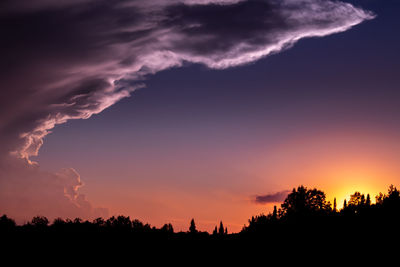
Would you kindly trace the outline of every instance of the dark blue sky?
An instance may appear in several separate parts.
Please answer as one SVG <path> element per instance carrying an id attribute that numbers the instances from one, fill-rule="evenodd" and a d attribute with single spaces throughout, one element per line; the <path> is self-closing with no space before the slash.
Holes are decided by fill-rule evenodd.
<path id="1" fill-rule="evenodd" d="M 82 159 L 74 157 L 76 152 L 83 153 L 98 148 L 100 154 L 106 151 L 134 156 L 149 146 L 156 150 L 173 149 L 188 143 L 203 142 L 211 148 L 225 142 L 227 146 L 257 146 L 275 140 L 299 131 L 318 131 L 323 128 L 350 126 L 355 127 L 382 127 L 386 129 L 398 130 L 399 101 L 400 37 L 396 29 L 400 27 L 397 15 L 400 11 L 399 1 L 354 1 L 364 8 L 374 11 L 378 16 L 346 32 L 325 37 L 302 40 L 289 50 L 266 58 L 255 63 L 225 70 L 210 70 L 198 64 L 164 71 L 148 77 L 146 88 L 138 90 L 122 101 L 88 120 L 75 120 L 59 126 L 47 137 L 39 158 L 42 165 L 52 162 L 51 166 L 61 166 L 68 164 L 80 167 Z M 52 155 L 62 152 L 63 156 L 55 159 Z"/>

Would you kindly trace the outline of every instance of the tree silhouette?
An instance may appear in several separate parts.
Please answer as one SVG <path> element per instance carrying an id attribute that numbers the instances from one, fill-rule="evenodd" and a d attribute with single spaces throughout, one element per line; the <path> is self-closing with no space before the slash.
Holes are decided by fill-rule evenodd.
<path id="1" fill-rule="evenodd" d="M 46 217 L 42 216 L 35 216 L 37 217 L 33 217 L 31 221 L 31 224 L 36 227 L 44 227 L 48 226 L 49 222 L 49 221 Z"/>
<path id="2" fill-rule="evenodd" d="M 366 206 L 370 206 L 371 204 L 370 194 L 367 194 L 366 202 Z"/>
<path id="3" fill-rule="evenodd" d="M 390 213 L 395 214 L 400 211 L 400 192 L 397 188 L 392 185 L 391 184 L 389 188 L 387 194 L 380 194 L 378 199 L 377 197 L 377 203 L 386 213 Z"/>
<path id="4" fill-rule="evenodd" d="M 9 218 L 5 215 L 4 215 L 0 217 L 0 230 L 8 230 L 13 229 L 16 225 L 15 221 L 14 220 Z"/>
<path id="5" fill-rule="evenodd" d="M 278 218 L 278 213 L 276 205 L 274 205 L 272 216 L 273 221 L 274 220 L 277 220 Z"/>
<path id="6" fill-rule="evenodd" d="M 197 231 L 194 219 L 193 217 L 190 223 L 189 232 L 193 234 L 197 233 L 199 231 Z"/>
<path id="7" fill-rule="evenodd" d="M 308 189 L 303 186 L 299 186 L 298 188 L 293 190 L 286 198 L 281 206 L 283 216 L 291 216 L 311 214 L 325 212 L 330 210 L 330 204 L 326 200 L 325 193 L 319 190 L 315 189 Z"/>
<path id="8" fill-rule="evenodd" d="M 80 218 L 75 218 L 73 221 L 74 224 L 79 224 L 83 223 L 83 220 Z"/>
<path id="9" fill-rule="evenodd" d="M 51 224 L 55 227 L 60 227 L 65 225 L 66 224 L 66 220 L 65 222 L 62 218 L 57 218 L 53 220 L 53 224 Z"/>
<path id="10" fill-rule="evenodd" d="M 56 240 L 76 240 L 84 244 L 88 240 L 106 240 L 108 244 L 122 244 L 128 241 L 140 245 L 149 241 L 154 244 L 164 240 L 178 240 L 186 242 L 191 240 L 213 242 L 219 240 L 243 240 L 256 243 L 260 239 L 272 246 L 279 244 L 295 247 L 308 247 L 322 244 L 326 242 L 344 240 L 351 237 L 355 240 L 365 240 L 366 232 L 369 239 L 387 237 L 397 241 L 398 226 L 400 222 L 400 191 L 391 184 L 385 195 L 381 193 L 376 197 L 377 203 L 371 203 L 371 198 L 369 194 L 365 195 L 357 191 L 351 195 L 349 202 L 345 199 L 343 208 L 339 210 L 336 205 L 336 198 L 334 198 L 333 207 L 327 202 L 323 191 L 315 189 L 308 189 L 302 185 L 296 188 L 287 196 L 279 210 L 276 205 L 268 215 L 261 214 L 252 217 L 239 233 L 229 233 L 227 228 L 222 221 L 216 225 L 211 237 L 210 233 L 198 231 L 194 219 L 190 221 L 189 231 L 175 233 L 172 224 L 167 223 L 158 229 L 136 219 L 131 220 L 129 216 L 113 216 L 107 219 L 98 218 L 90 222 L 79 218 L 67 219 L 57 218 L 49 226 L 49 220 L 42 216 L 35 216 L 30 222 L 23 225 L 18 225 L 11 219 L 4 215 L 0 217 L 0 231 L 2 238 L 8 234 L 14 237 L 20 237 L 23 243 L 25 237 L 32 240 L 47 240 L 49 244 Z"/>
<path id="11" fill-rule="evenodd" d="M 220 235 L 224 235 L 224 227 L 222 221 L 220 221 L 219 229 L 218 230 L 218 234 Z"/>
<path id="12" fill-rule="evenodd" d="M 172 224 L 168 223 L 169 224 L 164 224 L 162 228 L 160 229 L 164 232 L 169 233 L 171 234 L 175 232 L 174 231 Z"/>
<path id="13" fill-rule="evenodd" d="M 350 200 L 349 201 L 348 206 L 352 206 L 355 207 L 361 205 L 363 205 L 365 202 L 365 196 L 359 192 L 356 191 L 355 193 L 350 196 Z"/>
<path id="14" fill-rule="evenodd" d="M 337 208 L 336 197 L 334 199 L 333 208 L 333 212 L 337 213 L 335 212 L 337 212 Z"/>
<path id="15" fill-rule="evenodd" d="M 118 216 L 114 222 L 114 227 L 116 227 L 120 229 L 131 229 L 132 227 L 132 223 L 129 216 L 128 217 L 122 216 Z"/>
<path id="16" fill-rule="evenodd" d="M 216 225 L 213 231 L 213 234 L 214 236 L 218 234 L 217 226 Z"/>
<path id="17" fill-rule="evenodd" d="M 145 225 L 140 221 L 136 219 L 132 221 L 132 226 L 133 230 L 139 231 L 137 230 L 143 230 L 145 227 Z"/>
<path id="18" fill-rule="evenodd" d="M 105 222 L 106 223 L 104 219 L 100 217 L 98 218 L 97 218 L 93 220 L 93 224 L 94 224 L 99 227 L 101 227 L 105 226 Z"/>

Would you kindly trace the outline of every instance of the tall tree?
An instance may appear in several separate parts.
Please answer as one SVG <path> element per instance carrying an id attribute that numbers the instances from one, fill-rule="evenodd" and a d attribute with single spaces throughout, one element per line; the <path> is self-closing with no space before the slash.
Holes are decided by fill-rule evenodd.
<path id="1" fill-rule="evenodd" d="M 370 206 L 371 204 L 370 194 L 367 194 L 366 202 L 366 206 Z"/>
<path id="2" fill-rule="evenodd" d="M 336 196 L 334 199 L 333 208 L 333 212 L 337 212 L 337 207 Z"/>
<path id="3" fill-rule="evenodd" d="M 193 217 L 190 223 L 189 232 L 192 233 L 197 233 L 197 231 L 194 219 Z"/>
<path id="4" fill-rule="evenodd" d="M 218 231 L 219 235 L 224 235 L 224 227 L 222 221 L 220 221 L 219 230 Z"/>
<path id="5" fill-rule="evenodd" d="M 275 220 L 278 218 L 278 214 L 276 205 L 274 205 L 274 207 L 272 215 L 272 219 Z"/>

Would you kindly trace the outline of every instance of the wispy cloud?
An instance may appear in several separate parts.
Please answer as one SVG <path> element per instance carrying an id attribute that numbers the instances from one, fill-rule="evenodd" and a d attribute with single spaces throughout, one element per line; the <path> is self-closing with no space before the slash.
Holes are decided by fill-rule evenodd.
<path id="1" fill-rule="evenodd" d="M 42 170 L 35 164 L 28 164 L 22 159 L 9 158 L 0 162 L 0 212 L 8 214 L 15 218 L 20 222 L 31 218 L 38 215 L 45 215 L 52 219 L 57 217 L 72 218 L 78 217 L 87 219 L 92 218 L 108 216 L 108 209 L 100 208 L 93 207 L 83 194 L 79 193 L 79 189 L 83 184 L 78 173 L 72 168 L 63 169 L 56 173 L 47 172 Z"/>

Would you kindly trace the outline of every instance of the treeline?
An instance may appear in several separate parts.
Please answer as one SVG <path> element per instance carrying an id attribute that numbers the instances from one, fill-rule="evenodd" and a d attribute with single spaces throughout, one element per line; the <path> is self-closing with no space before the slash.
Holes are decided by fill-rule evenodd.
<path id="1" fill-rule="evenodd" d="M 175 232 L 172 224 L 166 224 L 159 228 L 143 223 L 138 220 L 123 216 L 112 217 L 108 219 L 98 218 L 92 221 L 83 220 L 78 218 L 73 220 L 57 218 L 51 223 L 46 217 L 40 216 L 35 217 L 29 222 L 22 225 L 17 225 L 14 220 L 4 215 L 0 217 L 0 233 L 14 233 L 20 236 L 32 234 L 46 234 L 50 235 L 64 234 L 64 236 L 72 235 L 76 233 L 87 235 L 121 236 L 154 239 L 182 239 L 225 240 L 233 239 L 237 240 L 252 238 L 267 238 L 271 240 L 283 240 L 287 238 L 293 239 L 306 237 L 319 238 L 334 238 L 352 236 L 368 236 L 372 238 L 376 238 L 384 234 L 393 234 L 399 232 L 400 227 L 400 191 L 391 184 L 386 194 L 381 193 L 375 197 L 375 203 L 372 203 L 370 195 L 366 195 L 359 192 L 352 194 L 349 200 L 345 200 L 341 209 L 337 208 L 336 198 L 332 203 L 326 200 L 326 195 L 323 191 L 316 189 L 309 189 L 303 186 L 295 187 L 279 207 L 275 206 L 273 212 L 252 217 L 239 233 L 228 233 L 228 229 L 224 226 L 222 220 L 215 228 L 212 234 L 198 230 L 193 218 L 188 225 L 188 231 Z"/>
<path id="2" fill-rule="evenodd" d="M 98 218 L 92 221 L 84 220 L 77 218 L 73 220 L 69 219 L 56 218 L 52 223 L 45 216 L 36 216 L 30 221 L 22 225 L 17 225 L 15 221 L 6 215 L 0 216 L 0 234 L 8 233 L 25 234 L 43 234 L 47 235 L 56 234 L 86 234 L 91 235 L 98 234 L 102 234 L 107 236 L 114 235 L 118 236 L 125 235 L 148 238 L 183 239 L 187 238 L 192 239 L 205 239 L 209 238 L 220 239 L 228 236 L 228 229 L 224 226 L 222 220 L 219 224 L 219 227 L 215 226 L 213 233 L 203 232 L 198 230 L 194 219 L 192 219 L 187 232 L 175 232 L 172 224 L 168 223 L 159 228 L 144 223 L 136 219 L 131 220 L 129 216 L 113 216 L 108 219 Z"/>
<path id="3" fill-rule="evenodd" d="M 279 209 L 275 206 L 273 212 L 267 215 L 262 214 L 251 218 L 248 225 L 243 228 L 242 232 L 256 231 L 260 228 L 267 228 L 274 225 L 293 225 L 306 223 L 309 224 L 316 224 L 333 222 L 335 223 L 344 222 L 349 224 L 357 221 L 360 226 L 366 224 L 375 224 L 380 222 L 391 223 L 399 222 L 400 216 L 400 192 L 395 186 L 391 185 L 388 190 L 387 194 L 379 193 L 375 198 L 375 203 L 372 203 L 370 195 L 357 192 L 351 195 L 348 202 L 345 198 L 342 209 L 337 208 L 336 198 L 334 199 L 333 204 L 326 200 L 326 196 L 323 191 L 316 189 L 308 189 L 304 186 L 300 186 L 289 193 Z"/>

